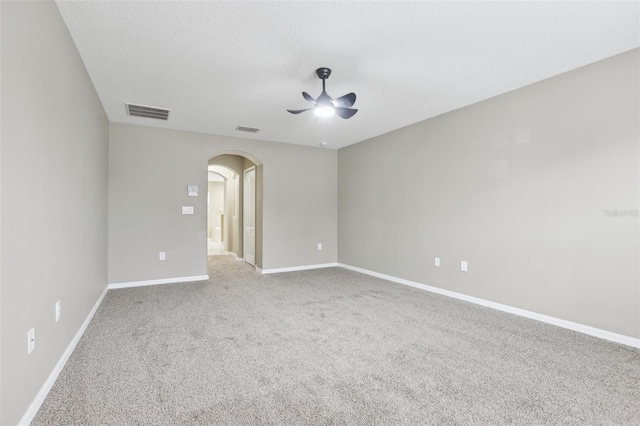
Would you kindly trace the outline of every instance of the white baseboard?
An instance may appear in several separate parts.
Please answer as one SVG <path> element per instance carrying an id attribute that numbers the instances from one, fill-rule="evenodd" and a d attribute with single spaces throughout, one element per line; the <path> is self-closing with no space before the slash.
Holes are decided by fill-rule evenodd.
<path id="1" fill-rule="evenodd" d="M 182 277 L 174 278 L 162 279 L 139 281 L 132 282 L 114 283 L 108 285 L 108 289 L 117 289 L 134 287 L 154 285 L 165 284 L 180 283 L 198 281 L 204 281 L 209 279 L 209 275 L 203 275 L 199 276 Z"/>
<path id="2" fill-rule="evenodd" d="M 256 268 L 259 273 L 263 274 L 268 274 L 286 272 L 298 271 L 316 269 L 332 267 L 336 267 L 340 265 L 337 263 L 328 263 L 324 264 L 308 265 L 303 266 L 291 267 L 280 268 L 268 269 L 262 269 Z"/>
<path id="3" fill-rule="evenodd" d="M 569 321 L 510 306 L 443 289 L 423 284 L 360 268 L 340 263 L 337 263 L 340 267 L 405 285 L 473 303 L 501 311 L 536 320 L 582 333 L 607 340 L 637 348 L 640 348 L 640 339 L 611 332 L 582 324 Z"/>
<path id="4" fill-rule="evenodd" d="M 35 416 L 68 360 L 98 309 L 108 291 L 108 286 L 104 290 L 70 343 L 36 396 L 30 405 L 18 424 L 26 426 L 29 425 Z"/>

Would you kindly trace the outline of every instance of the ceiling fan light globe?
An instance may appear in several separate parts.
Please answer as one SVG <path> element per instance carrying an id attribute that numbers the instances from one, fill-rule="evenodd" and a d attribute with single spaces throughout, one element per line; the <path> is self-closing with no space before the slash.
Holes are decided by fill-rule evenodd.
<path id="1" fill-rule="evenodd" d="M 315 108 L 314 107 L 314 112 L 317 117 L 328 117 L 334 115 L 335 113 L 334 107 L 330 106 L 319 106 Z"/>

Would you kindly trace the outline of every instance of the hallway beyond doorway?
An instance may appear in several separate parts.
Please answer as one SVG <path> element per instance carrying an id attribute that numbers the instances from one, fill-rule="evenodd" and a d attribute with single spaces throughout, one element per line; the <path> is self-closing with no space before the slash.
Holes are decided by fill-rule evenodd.
<path id="1" fill-rule="evenodd" d="M 209 238 L 208 241 L 208 256 L 222 255 L 226 255 L 228 254 L 224 247 L 223 243 L 215 241 L 211 238 Z"/>

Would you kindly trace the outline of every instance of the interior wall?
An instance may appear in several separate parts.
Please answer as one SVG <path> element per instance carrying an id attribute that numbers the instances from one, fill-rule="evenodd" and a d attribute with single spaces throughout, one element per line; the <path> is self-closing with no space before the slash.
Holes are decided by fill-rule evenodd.
<path id="1" fill-rule="evenodd" d="M 222 152 L 241 151 L 262 161 L 263 200 L 262 269 L 269 269 L 331 263 L 337 262 L 337 151 L 272 142 L 220 136 L 118 123 L 110 123 L 109 200 L 109 282 L 114 283 L 206 275 L 206 197 L 187 197 L 186 190 L 188 183 L 206 187 L 208 160 Z M 180 214 L 182 205 L 193 205 L 196 214 L 187 216 Z M 158 261 L 158 251 L 166 251 L 166 261 Z M 317 250 L 317 242 L 323 242 L 323 250 Z"/>
<path id="2" fill-rule="evenodd" d="M 0 131 L 0 333 L 2 329 L 2 273 L 1 275 L 2 267 L 2 243 L 1 245 L 2 237 L 2 193 L 1 189 L 2 185 L 2 132 Z M 2 379 L 2 340 L 0 334 L 0 422 L 2 422 L 2 391 L 1 387 Z M 2 67 L 0 63 L 0 100 L 2 97 Z M 2 128 L 2 102 L 0 102 L 0 129 Z M 2 40 L 2 32 L 0 29 L 0 50 L 1 52 Z M 2 8 L 0 5 L 0 26 L 2 21 Z"/>
<path id="3" fill-rule="evenodd" d="M 350 265 L 630 336 L 640 338 L 639 233 L 639 53 L 637 49 L 488 100 L 339 150 L 339 262 Z M 460 272 L 461 261 L 468 261 L 468 272 Z M 629 212 L 616 217 L 609 213 L 615 210 Z M 434 267 L 434 257 L 441 258 L 441 267 Z"/>
<path id="4" fill-rule="evenodd" d="M 2 233 L 1 240 L 2 254 L 1 348 L 1 425 L 17 424 L 32 402 L 106 287 L 107 281 L 107 195 L 108 121 L 88 74 L 54 2 L 0 2 L 2 39 L 1 76 L 2 95 L 1 162 Z M 27 354 L 27 331 L 34 326 L 36 339 L 34 352 Z M 61 319 L 55 322 L 55 302 L 61 300 Z"/>
<path id="5" fill-rule="evenodd" d="M 2 185 L 2 133 L 0 130 L 0 333 L 2 329 L 2 273 L 1 275 L 2 267 L 2 243 L 1 245 L 2 237 L 2 193 L 1 189 Z M 0 422 L 2 422 L 2 391 L 1 387 L 2 379 L 2 340 L 0 335 Z M 2 97 L 2 67 L 0 63 L 0 100 Z M 2 128 L 2 102 L 0 102 L 0 129 Z M 0 29 L 0 50 L 1 52 L 2 40 L 2 32 Z M 2 8 L 0 5 L 0 26 L 2 21 Z"/>
<path id="6" fill-rule="evenodd" d="M 262 257 L 263 247 L 263 205 L 264 199 L 263 199 L 264 165 L 261 164 L 256 167 L 256 197 L 255 212 L 256 216 L 255 221 L 255 259 L 257 267 L 262 267 L 263 263 Z M 332 247 L 336 252 L 335 254 L 337 259 L 337 246 Z M 337 203 L 337 192 L 336 194 L 336 205 Z M 337 212 L 336 213 L 336 222 L 337 220 Z M 337 222 L 336 224 L 336 232 L 337 230 Z M 337 204 L 335 209 L 337 210 Z"/>

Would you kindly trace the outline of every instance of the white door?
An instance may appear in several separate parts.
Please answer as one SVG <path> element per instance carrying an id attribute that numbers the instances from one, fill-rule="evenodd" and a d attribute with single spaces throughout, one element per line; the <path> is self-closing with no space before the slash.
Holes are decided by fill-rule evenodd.
<path id="1" fill-rule="evenodd" d="M 255 266 L 255 194 L 256 190 L 255 179 L 255 166 L 244 171 L 244 184 L 243 209 L 244 237 L 243 243 L 244 255 L 244 261 L 254 266 Z"/>

